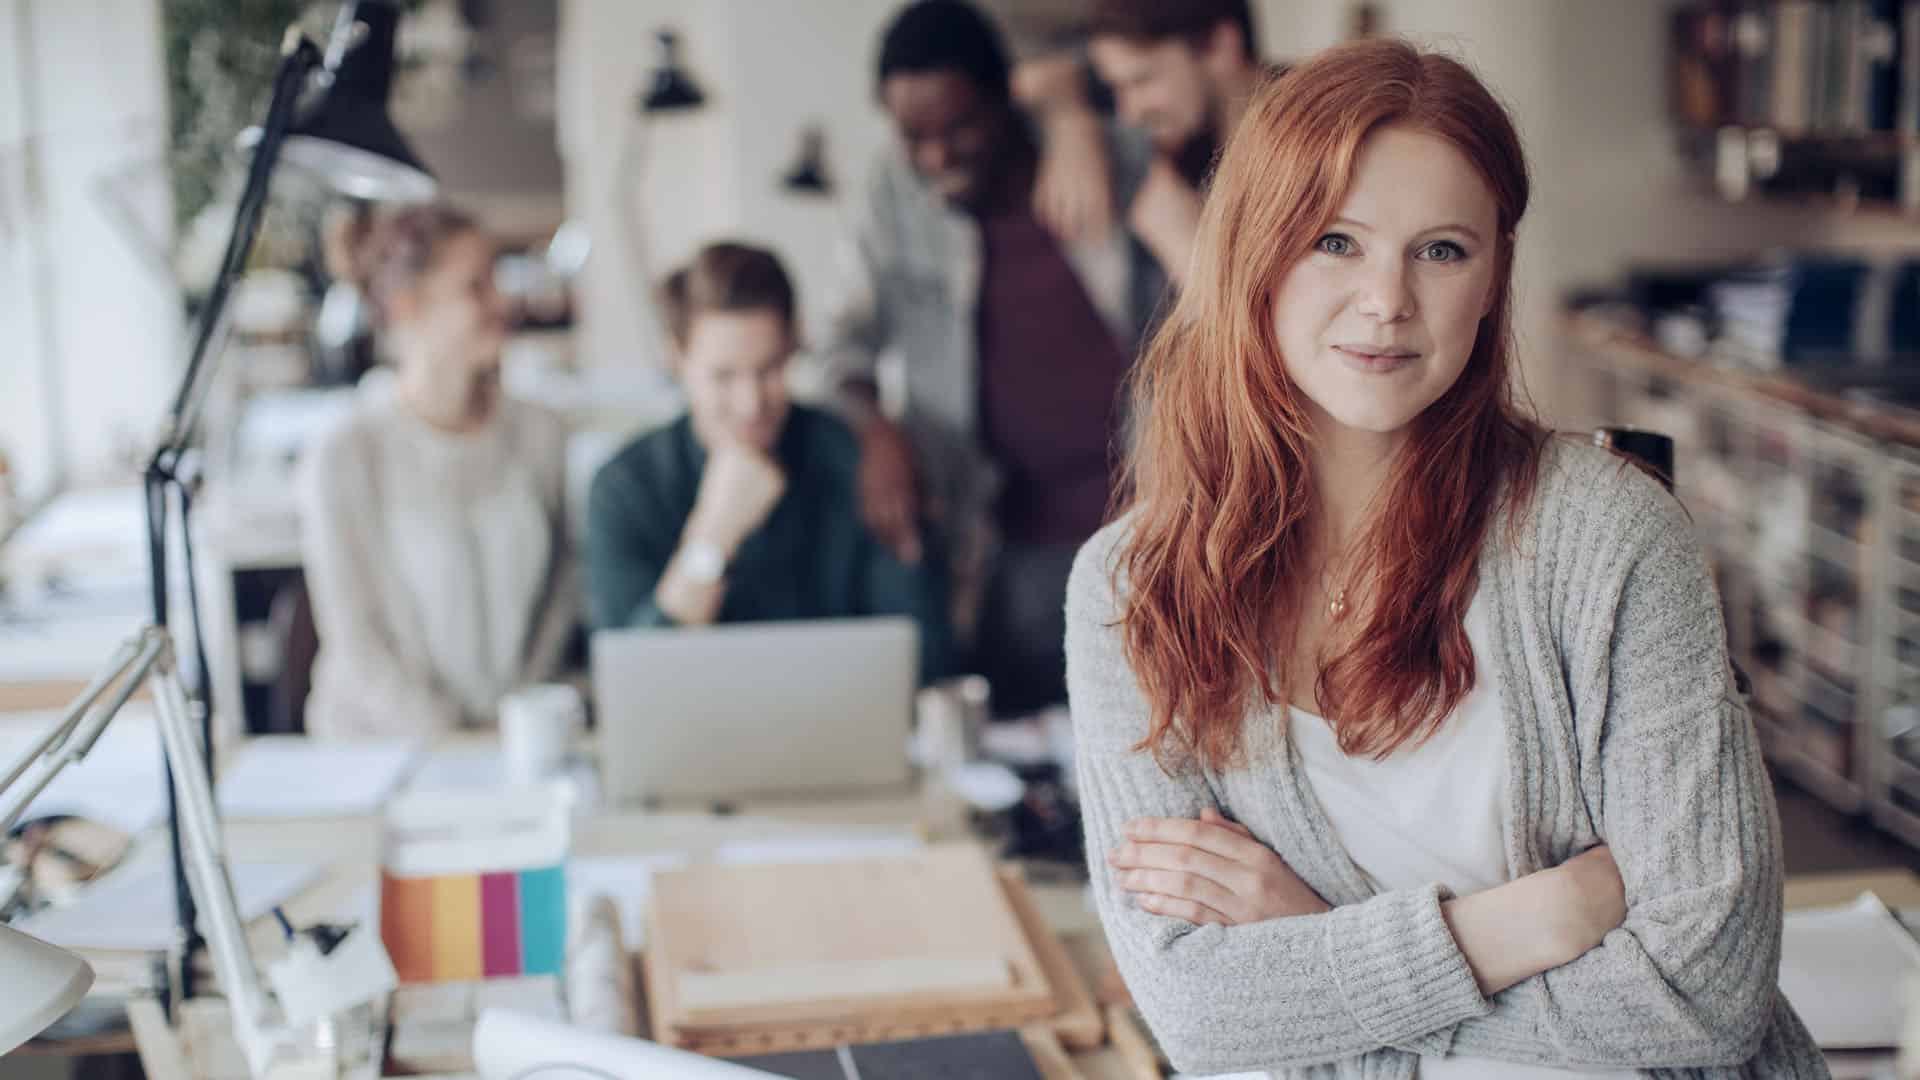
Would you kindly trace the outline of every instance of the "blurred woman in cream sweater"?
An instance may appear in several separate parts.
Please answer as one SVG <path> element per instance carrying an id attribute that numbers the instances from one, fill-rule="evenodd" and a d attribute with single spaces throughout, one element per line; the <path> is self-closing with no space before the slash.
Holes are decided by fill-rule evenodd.
<path id="1" fill-rule="evenodd" d="M 304 558 L 320 648 L 305 717 L 309 732 L 324 737 L 424 734 L 492 724 L 498 698 L 516 685 L 553 676 L 578 621 L 580 592 L 563 513 L 565 431 L 558 416 L 501 394 L 500 356 L 507 329 L 506 308 L 493 283 L 494 243 L 472 218 L 446 206 L 424 206 L 358 215 L 330 236 L 330 263 L 369 298 L 392 379 L 370 379 L 352 416 L 310 448 L 301 480 Z"/>

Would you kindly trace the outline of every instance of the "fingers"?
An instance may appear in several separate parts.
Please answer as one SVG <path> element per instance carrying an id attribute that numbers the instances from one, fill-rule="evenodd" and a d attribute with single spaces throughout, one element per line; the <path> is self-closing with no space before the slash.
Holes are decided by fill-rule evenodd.
<path id="1" fill-rule="evenodd" d="M 895 487 L 890 490 L 882 490 L 863 500 L 863 517 L 871 532 L 902 561 L 910 565 L 919 563 L 923 553 L 914 500 Z"/>
<path id="2" fill-rule="evenodd" d="M 1249 832 L 1198 819 L 1172 818 L 1140 818 L 1127 823 L 1124 830 L 1128 839 L 1136 843 L 1151 843 L 1181 845 L 1195 848 L 1238 863 L 1251 864 L 1273 852 L 1252 838 Z"/>
<path id="3" fill-rule="evenodd" d="M 1200 875 L 1172 870 L 1136 869 L 1115 871 L 1115 884 L 1127 892 L 1138 894 L 1151 894 L 1198 903 L 1229 917 L 1243 906 L 1238 896 L 1232 891 Z"/>
<path id="4" fill-rule="evenodd" d="M 910 566 L 917 565 L 924 555 L 918 529 L 913 525 L 911 516 L 908 516 L 903 524 L 897 526 L 883 541 L 887 548 L 903 563 Z"/>
<path id="5" fill-rule="evenodd" d="M 1252 833 L 1246 826 L 1226 818 L 1212 807 L 1202 809 L 1201 820 L 1205 823 L 1224 827 L 1248 838 L 1252 838 Z"/>
<path id="6" fill-rule="evenodd" d="M 1251 868 L 1191 847 L 1128 843 L 1108 855 L 1115 885 L 1126 892 L 1195 902 L 1225 916 L 1228 925 L 1247 920 L 1248 901 L 1259 892 L 1259 877 Z"/>
<path id="7" fill-rule="evenodd" d="M 1156 915 L 1180 919 L 1196 925 L 1216 925 L 1227 926 L 1236 925 L 1235 921 L 1218 910 L 1191 899 L 1154 893 L 1138 894 L 1136 902 L 1140 908 Z"/>

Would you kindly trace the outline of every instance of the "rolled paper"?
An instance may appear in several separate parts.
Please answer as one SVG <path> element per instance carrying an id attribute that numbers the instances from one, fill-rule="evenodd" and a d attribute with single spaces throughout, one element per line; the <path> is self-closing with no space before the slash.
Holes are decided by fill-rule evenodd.
<path id="1" fill-rule="evenodd" d="M 627 1080 L 782 1080 L 775 1074 L 674 1049 L 644 1040 L 591 1031 L 502 1009 L 483 1010 L 474 1030 L 473 1059 L 482 1080 L 573 1080 L 584 1075 L 614 1076 Z"/>

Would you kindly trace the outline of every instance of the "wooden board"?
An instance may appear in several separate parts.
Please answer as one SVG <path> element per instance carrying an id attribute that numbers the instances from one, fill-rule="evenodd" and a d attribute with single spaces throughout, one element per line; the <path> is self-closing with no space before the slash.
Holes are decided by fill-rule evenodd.
<path id="1" fill-rule="evenodd" d="M 1105 1018 L 1092 992 L 1062 940 L 1048 925 L 1028 889 L 1024 878 L 1018 869 L 1008 866 L 999 871 L 1008 898 L 1054 989 L 1054 1012 L 1045 1024 L 1069 1049 L 1081 1051 L 1099 1048 L 1106 1040 Z"/>
<path id="2" fill-rule="evenodd" d="M 1077 1069 L 1060 1040 L 1049 1027 L 1029 1027 L 1019 1030 L 1020 1037 L 1033 1058 L 1036 1065 L 1044 1080 L 1084 1080 L 1082 1073 Z"/>
<path id="3" fill-rule="evenodd" d="M 688 867 L 655 875 L 650 906 L 646 970 L 655 1036 L 671 1044 L 710 1053 L 751 1053 L 834 1045 L 866 1032 L 904 1030 L 905 1035 L 1026 1025 L 1056 1012 L 1054 989 L 986 853 L 973 845 L 955 845 L 900 857 L 817 864 Z M 839 964 L 862 974 L 807 1002 L 777 990 L 794 970 Z M 951 988 L 951 972 L 932 971 L 937 959 L 963 956 L 990 958 L 1003 966 L 1007 978 L 987 987 L 974 969 L 963 992 Z M 715 982 L 711 975 L 757 975 L 765 978 Z M 697 997 L 691 1012 L 684 998 L 690 988 Z M 898 978 L 865 978 L 889 971 Z"/>
<path id="4" fill-rule="evenodd" d="M 805 1021 L 880 1000 L 896 1003 L 907 1000 L 942 1006 L 981 999 L 995 1000 L 1012 986 L 1013 976 L 1005 960 L 990 953 L 955 953 L 816 963 L 730 972 L 681 971 L 676 986 L 681 1022 L 690 1027 L 715 1027 Z"/>
<path id="5" fill-rule="evenodd" d="M 1132 996 L 1119 971 L 1103 935 L 1095 933 L 1066 937 L 1065 943 L 1076 964 L 1076 968 L 1093 987 L 1095 999 L 1102 1006 L 1117 1004 L 1132 1007 Z"/>
<path id="6" fill-rule="evenodd" d="M 1022 1026 L 1020 1022 L 989 1015 L 960 1015 L 949 1009 L 898 1011 L 866 1022 L 763 1025 L 708 1029 L 683 1025 L 673 1030 L 664 1026 L 665 1011 L 649 1007 L 656 1039 L 718 1057 L 800 1051 L 850 1043 L 876 1042 Z M 1050 1014 L 1030 1027 L 1050 1030 L 1062 1044 L 1078 1052 L 1103 1046 L 1107 1036 L 1105 1014 L 1068 949 L 1043 918 L 1018 868 L 1001 867 L 998 872 L 1002 888 L 1054 991 Z M 656 1000 L 656 951 L 649 949 L 641 958 L 648 1002 Z"/>
<path id="7" fill-rule="evenodd" d="M 1119 1005 L 1108 1005 L 1107 1020 L 1113 1043 L 1132 1074 L 1139 1080 L 1159 1080 L 1164 1074 L 1160 1066 L 1160 1058 L 1147 1034 L 1135 1019 L 1131 1008 Z"/>
<path id="8" fill-rule="evenodd" d="M 1889 907 L 1896 910 L 1920 906 L 1920 876 L 1904 868 L 1873 871 L 1790 876 L 1784 884 L 1784 903 L 1788 910 L 1849 904 L 1862 892 L 1873 892 Z"/>

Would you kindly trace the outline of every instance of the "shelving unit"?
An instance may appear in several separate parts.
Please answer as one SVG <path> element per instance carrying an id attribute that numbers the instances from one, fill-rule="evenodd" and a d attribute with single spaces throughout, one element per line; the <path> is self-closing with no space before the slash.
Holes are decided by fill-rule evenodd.
<path id="1" fill-rule="evenodd" d="M 1878 628 L 1873 658 L 1874 692 L 1880 719 L 1873 741 L 1882 751 L 1870 757 L 1870 814 L 1877 824 L 1914 845 L 1920 847 L 1920 454 L 1907 450 L 1889 457 L 1883 472 L 1882 495 L 1886 509 L 1885 542 L 1879 545 L 1880 566 L 1874 606 Z"/>
<path id="2" fill-rule="evenodd" d="M 1672 11 L 1669 75 L 1670 110 L 1682 154 L 1699 164 L 1723 197 L 1736 200 L 1754 197 L 1819 200 L 1845 208 L 1920 214 L 1920 48 L 1920 0 L 1693 0 Z"/>
<path id="3" fill-rule="evenodd" d="M 1749 678 L 1756 729 L 1773 767 L 1842 812 L 1867 814 L 1895 834 L 1920 847 L 1920 450 L 1920 426 L 1908 411 L 1827 395 L 1783 375 L 1753 374 L 1668 355 L 1607 320 L 1575 315 L 1567 322 L 1567 357 L 1592 378 L 1609 422 L 1657 430 L 1674 437 L 1678 494 L 1692 514 L 1711 559 L 1727 617 L 1730 652 Z"/>

